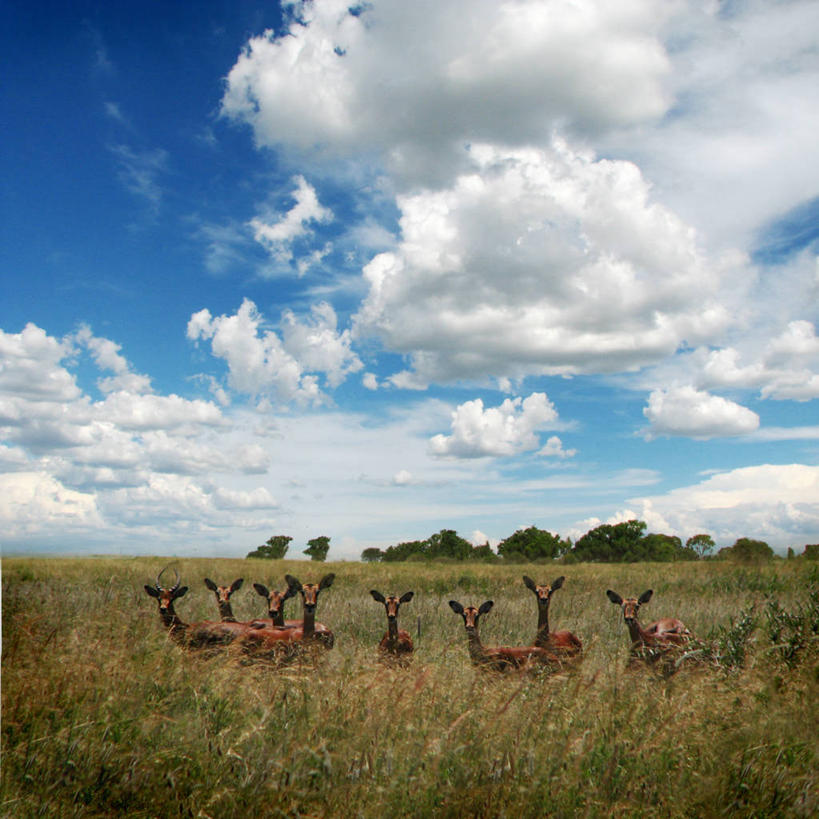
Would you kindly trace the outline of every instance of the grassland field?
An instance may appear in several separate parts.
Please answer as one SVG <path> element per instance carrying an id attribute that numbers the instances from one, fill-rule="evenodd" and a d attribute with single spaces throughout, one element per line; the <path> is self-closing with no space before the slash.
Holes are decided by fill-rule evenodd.
<path id="1" fill-rule="evenodd" d="M 813 817 L 819 815 L 819 568 L 801 559 L 748 568 L 721 562 L 616 565 L 378 564 L 142 557 L 138 558 L 7 558 L 2 560 L 2 746 L 0 812 L 2 817 L 516 817 Z M 244 576 L 244 586 L 232 599 L 238 620 L 264 616 L 266 602 L 251 588 L 254 581 L 282 589 L 287 571 L 306 583 L 334 571 L 335 583 L 320 595 L 317 618 L 335 631 L 335 648 L 319 657 L 285 666 L 250 664 L 231 649 L 205 653 L 184 650 L 171 641 L 145 588 L 169 561 L 191 590 L 175 606 L 182 620 L 219 619 L 205 576 L 223 584 Z M 575 671 L 499 675 L 471 666 L 462 620 L 446 604 L 451 599 L 477 604 L 491 598 L 496 604 L 480 625 L 486 645 L 531 644 L 537 621 L 536 601 L 520 580 L 523 573 L 545 583 L 565 573 L 566 585 L 553 596 L 550 615 L 552 629 L 570 629 L 584 641 L 584 659 Z M 640 620 L 677 616 L 703 641 L 673 675 L 627 667 L 629 640 L 620 609 L 605 597 L 607 587 L 625 596 L 655 590 Z M 410 668 L 390 668 L 379 662 L 376 647 L 387 626 L 383 607 L 371 599 L 369 589 L 416 596 L 401 609 L 400 625 L 412 633 L 417 648 Z M 300 617 L 299 600 L 289 600 L 285 616 Z"/>

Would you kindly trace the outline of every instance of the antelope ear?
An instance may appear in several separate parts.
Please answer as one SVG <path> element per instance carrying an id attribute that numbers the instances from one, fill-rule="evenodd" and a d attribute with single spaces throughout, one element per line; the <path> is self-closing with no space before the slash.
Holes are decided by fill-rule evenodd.
<path id="1" fill-rule="evenodd" d="M 204 582 L 208 589 L 215 592 L 217 591 L 217 585 L 210 578 L 206 578 L 205 577 Z"/>
<path id="2" fill-rule="evenodd" d="M 463 615 L 464 611 L 463 606 L 458 602 L 453 600 L 449 600 L 449 605 L 456 614 Z"/>
<path id="3" fill-rule="evenodd" d="M 642 594 L 638 599 L 638 603 L 642 605 L 648 602 L 651 598 L 653 594 L 653 590 L 649 589 Z"/>
<path id="4" fill-rule="evenodd" d="M 283 602 L 292 597 L 300 591 L 300 586 L 289 585 L 286 590 L 282 597 L 282 602 Z"/>
<path id="5" fill-rule="evenodd" d="M 605 592 L 613 604 L 622 605 L 623 600 L 621 596 L 615 592 L 609 589 Z"/>
<path id="6" fill-rule="evenodd" d="M 552 582 L 551 587 L 553 591 L 561 588 L 563 585 L 566 576 L 560 576 Z"/>
<path id="7" fill-rule="evenodd" d="M 173 597 L 175 599 L 183 597 L 188 591 L 188 587 L 185 586 L 178 589 L 174 592 Z"/>
<path id="8" fill-rule="evenodd" d="M 321 579 L 319 586 L 319 590 L 330 587 L 335 579 L 335 573 L 330 573 Z"/>
<path id="9" fill-rule="evenodd" d="M 493 600 L 488 600 L 481 604 L 478 610 L 479 615 L 483 615 L 489 612 L 492 608 L 494 604 Z"/>
<path id="10" fill-rule="evenodd" d="M 259 595 L 269 599 L 269 591 L 265 585 L 255 582 L 253 584 L 254 588 Z"/>
<path id="11" fill-rule="evenodd" d="M 144 587 L 147 594 L 155 598 L 159 598 L 160 594 L 156 587 L 152 586 L 146 584 Z"/>
<path id="12" fill-rule="evenodd" d="M 243 578 L 239 578 L 233 582 L 230 588 L 231 593 L 238 591 L 242 587 L 243 583 Z"/>
<path id="13" fill-rule="evenodd" d="M 526 587 L 532 591 L 536 593 L 536 585 L 534 581 L 528 576 L 524 575 L 523 577 L 523 581 Z"/>
<path id="14" fill-rule="evenodd" d="M 302 585 L 298 579 L 291 575 L 285 574 L 285 580 L 289 587 L 295 591 L 299 591 L 302 589 Z"/>
<path id="15" fill-rule="evenodd" d="M 370 590 L 370 593 L 374 600 L 378 602 L 383 604 L 386 602 L 383 594 L 375 590 Z"/>
<path id="16" fill-rule="evenodd" d="M 408 591 L 400 597 L 399 602 L 403 604 L 408 602 L 412 600 L 414 596 L 414 591 Z"/>

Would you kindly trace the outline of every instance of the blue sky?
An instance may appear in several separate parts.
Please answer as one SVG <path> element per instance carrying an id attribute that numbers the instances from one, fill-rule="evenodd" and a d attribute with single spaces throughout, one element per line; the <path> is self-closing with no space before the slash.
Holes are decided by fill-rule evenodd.
<path id="1" fill-rule="evenodd" d="M 575 538 L 600 523 L 641 518 L 651 530 L 687 537 L 707 531 L 722 547 L 743 536 L 765 539 L 780 551 L 819 541 L 819 206 L 819 7 L 813 2 L 655 3 L 488 1 L 316 3 L 11 3 L 0 28 L 5 67 L 0 326 L 0 518 L 3 552 L 146 553 L 240 556 L 275 534 L 290 534 L 293 557 L 316 535 L 331 536 L 330 559 L 356 559 L 366 546 L 384 547 L 451 527 L 475 543 L 496 542 L 529 524 Z"/>

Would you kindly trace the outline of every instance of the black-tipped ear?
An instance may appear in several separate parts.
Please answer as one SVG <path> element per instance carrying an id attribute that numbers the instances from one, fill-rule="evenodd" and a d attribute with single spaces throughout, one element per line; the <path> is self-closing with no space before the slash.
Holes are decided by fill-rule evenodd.
<path id="1" fill-rule="evenodd" d="M 204 578 L 204 582 L 208 589 L 215 592 L 217 591 L 217 585 L 209 578 Z"/>
<path id="2" fill-rule="evenodd" d="M 553 591 L 561 588 L 565 580 L 565 576 L 560 576 L 552 582 L 551 587 Z"/>
<path id="3" fill-rule="evenodd" d="M 319 586 L 319 590 L 330 587 L 335 579 L 335 573 L 330 573 L 321 579 Z"/>
<path id="4" fill-rule="evenodd" d="M 157 588 L 146 584 L 144 587 L 147 594 L 155 598 L 159 598 L 160 594 Z"/>
<path id="5" fill-rule="evenodd" d="M 617 593 L 609 589 L 605 592 L 613 604 L 622 605 L 623 600 L 621 596 Z"/>
<path id="6" fill-rule="evenodd" d="M 285 580 L 287 583 L 289 588 L 293 589 L 295 591 L 299 591 L 302 589 L 302 585 L 299 580 L 290 574 L 285 574 Z"/>
<path id="7" fill-rule="evenodd" d="M 488 600 L 481 604 L 478 610 L 479 615 L 483 615 L 489 612 L 492 608 L 494 604 L 493 600 Z"/>
<path id="8" fill-rule="evenodd" d="M 296 585 L 288 585 L 286 590 L 282 597 L 282 602 L 295 596 L 296 593 L 298 593 L 301 587 Z"/>
<path id="9" fill-rule="evenodd" d="M 524 575 L 523 577 L 523 581 L 526 587 L 532 591 L 536 593 L 536 585 L 534 581 L 528 576 Z"/>
<path id="10" fill-rule="evenodd" d="M 375 590 L 370 590 L 370 593 L 374 600 L 378 602 L 383 604 L 386 602 L 385 598 L 383 594 Z"/>
<path id="11" fill-rule="evenodd" d="M 260 583 L 254 582 L 253 585 L 254 588 L 259 595 L 269 599 L 269 591 L 267 587 Z"/>
<path id="12" fill-rule="evenodd" d="M 651 598 L 653 594 L 653 590 L 649 589 L 642 594 L 638 599 L 638 603 L 642 605 L 648 602 Z"/>
<path id="13" fill-rule="evenodd" d="M 458 602 L 453 600 L 449 600 L 449 605 L 456 614 L 463 615 L 464 611 L 463 606 Z"/>
<path id="14" fill-rule="evenodd" d="M 176 590 L 173 594 L 173 599 L 177 599 L 182 597 L 188 592 L 188 587 L 184 586 Z"/>
<path id="15" fill-rule="evenodd" d="M 231 593 L 235 592 L 239 590 L 243 584 L 243 578 L 239 578 L 233 582 L 230 588 Z"/>
<path id="16" fill-rule="evenodd" d="M 412 600 L 414 596 L 414 591 L 408 591 L 401 596 L 399 600 L 400 604 L 406 603 Z"/>

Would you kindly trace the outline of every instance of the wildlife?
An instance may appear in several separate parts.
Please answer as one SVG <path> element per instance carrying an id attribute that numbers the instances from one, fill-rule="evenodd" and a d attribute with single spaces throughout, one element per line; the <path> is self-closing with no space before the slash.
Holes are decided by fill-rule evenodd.
<path id="1" fill-rule="evenodd" d="M 407 631 L 398 628 L 398 614 L 400 606 L 411 601 L 415 593 L 409 590 L 399 597 L 392 595 L 385 597 L 381 592 L 371 589 L 370 594 L 376 602 L 383 604 L 386 612 L 388 627 L 378 646 L 383 657 L 403 659 L 407 659 L 412 653 L 414 648 L 412 639 Z"/>
<path id="2" fill-rule="evenodd" d="M 567 659 L 575 657 L 582 653 L 582 641 L 569 630 L 551 631 L 549 624 L 549 610 L 551 598 L 555 591 L 563 587 L 565 576 L 557 577 L 551 584 L 539 584 L 524 574 L 523 579 L 524 584 L 535 594 L 538 608 L 538 619 L 537 630 L 534 645 L 539 647 L 548 649 Z"/>

